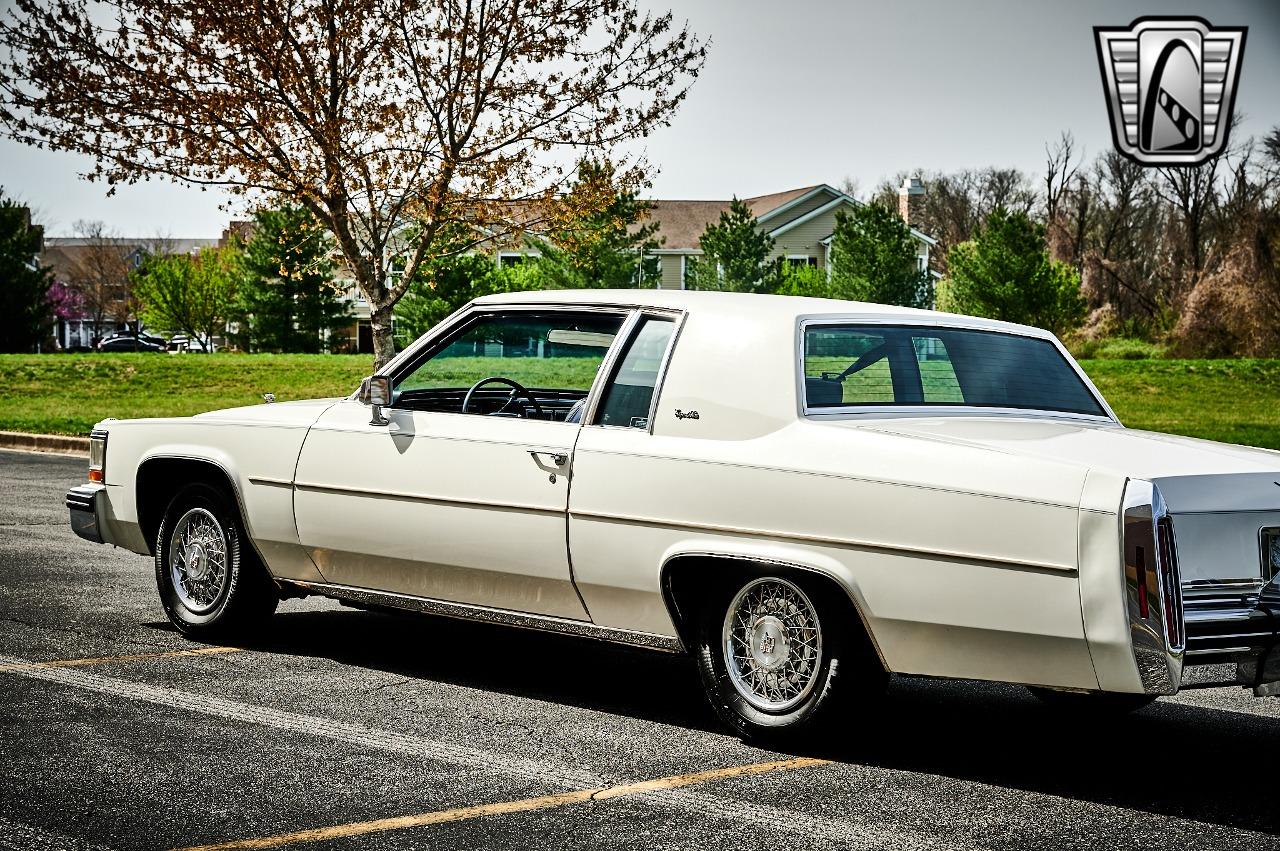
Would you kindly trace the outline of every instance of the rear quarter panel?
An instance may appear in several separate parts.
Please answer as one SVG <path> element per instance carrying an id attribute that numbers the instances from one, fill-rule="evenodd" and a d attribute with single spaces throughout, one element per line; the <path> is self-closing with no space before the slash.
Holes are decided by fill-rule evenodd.
<path id="1" fill-rule="evenodd" d="M 749 555 L 811 567 L 841 581 L 856 602 L 888 669 L 898 672 L 1097 689 L 1082 620 L 1078 571 L 1079 505 L 1086 469 L 1011 454 L 793 419 L 791 424 L 758 437 L 727 440 L 585 428 L 574 461 L 570 535 L 576 578 L 593 619 L 606 625 L 669 633 L 674 629 L 658 591 L 661 566 L 677 554 L 695 552 Z M 699 422 L 713 435 L 714 424 L 705 413 Z M 727 409 L 707 407 L 712 418 Z"/>

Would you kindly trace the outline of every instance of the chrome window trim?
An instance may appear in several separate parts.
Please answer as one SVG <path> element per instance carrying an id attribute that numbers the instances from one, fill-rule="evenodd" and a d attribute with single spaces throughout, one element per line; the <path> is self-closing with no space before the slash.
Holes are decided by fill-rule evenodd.
<path id="1" fill-rule="evenodd" d="M 586 405 L 578 425 L 585 426 L 593 422 L 605 388 L 611 382 L 615 367 L 630 341 L 641 319 L 640 311 L 632 310 L 620 328 L 614 342 L 597 372 L 588 394 Z"/>
<path id="2" fill-rule="evenodd" d="M 802 315 L 798 320 L 794 349 L 797 410 L 801 418 L 864 416 L 872 417 L 899 416 L 924 417 L 955 416 L 993 416 L 1062 419 L 1113 425 L 1123 427 L 1115 413 L 1087 375 L 1058 339 L 1047 331 L 1009 328 L 995 322 L 975 322 L 966 317 L 914 316 L 885 316 L 881 314 L 851 314 Z M 929 327 L 1003 334 L 1049 342 L 1063 358 L 1105 414 L 1097 415 L 1073 412 L 1024 408 L 1005 408 L 959 405 L 849 405 L 812 407 L 808 406 L 805 383 L 804 341 L 807 330 L 813 326 L 880 325 L 898 327 Z"/>
<path id="3" fill-rule="evenodd" d="M 515 312 L 552 313 L 590 313 L 620 316 L 622 321 L 607 351 L 587 392 L 588 407 L 592 406 L 591 398 L 597 387 L 603 368 L 616 354 L 624 331 L 634 324 L 637 308 L 611 305 L 537 304 L 503 305 L 483 305 L 472 302 L 426 334 L 412 347 L 395 358 L 378 374 L 388 376 L 394 389 L 398 380 L 427 361 L 454 337 L 483 317 Z M 390 405 L 384 409 L 411 412 L 414 410 Z M 462 416 L 475 416 L 456 412 L 431 412 L 439 414 Z M 539 420 L 539 422 L 558 422 L 551 420 Z M 572 426 L 581 424 L 561 423 Z"/>
<path id="4" fill-rule="evenodd" d="M 592 399 L 583 418 L 583 424 L 598 428 L 626 430 L 632 432 L 643 431 L 649 435 L 653 434 L 659 399 L 679 336 L 687 316 L 687 311 L 663 308 L 644 307 L 636 309 L 634 321 L 625 326 L 626 337 L 609 362 L 607 372 L 603 367 L 597 378 L 604 378 L 592 391 Z M 646 318 L 654 318 L 674 322 L 673 330 L 660 362 L 649 407 L 647 428 L 642 430 L 631 426 L 609 425 L 595 422 L 598 407 L 606 386 L 613 382 L 622 354 L 633 341 L 641 321 Z"/>

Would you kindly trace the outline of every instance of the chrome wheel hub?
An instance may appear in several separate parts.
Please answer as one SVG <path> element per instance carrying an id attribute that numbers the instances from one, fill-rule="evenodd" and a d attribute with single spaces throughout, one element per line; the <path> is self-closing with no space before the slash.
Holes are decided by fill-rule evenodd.
<path id="1" fill-rule="evenodd" d="M 741 589 L 730 604 L 724 623 L 722 648 L 727 671 L 736 691 L 753 706 L 764 711 L 780 712 L 789 710 L 804 700 L 814 688 L 822 658 L 821 631 L 815 607 L 799 587 L 783 579 L 766 578 L 753 581 Z"/>
<path id="2" fill-rule="evenodd" d="M 228 574 L 228 544 L 226 534 L 215 516 L 205 508 L 193 508 L 181 516 L 173 528 L 169 544 L 169 567 L 173 588 L 184 607 L 197 615 L 213 609 L 224 593 Z"/>

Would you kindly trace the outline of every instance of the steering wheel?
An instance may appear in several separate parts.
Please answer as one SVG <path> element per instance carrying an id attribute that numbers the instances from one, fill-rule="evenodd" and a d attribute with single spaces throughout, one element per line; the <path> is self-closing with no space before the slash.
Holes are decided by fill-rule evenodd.
<path id="1" fill-rule="evenodd" d="M 481 387 L 491 383 L 500 383 L 508 385 L 511 389 L 511 393 L 499 408 L 489 415 L 501 414 L 516 399 L 517 395 L 522 395 L 530 401 L 539 418 L 545 418 L 545 413 L 538 401 L 530 391 L 514 380 L 500 376 L 490 376 L 479 381 L 471 386 L 464 397 L 461 408 L 461 413 L 468 413 L 469 406 L 475 392 Z M 518 416 L 528 416 L 524 412 Z"/>

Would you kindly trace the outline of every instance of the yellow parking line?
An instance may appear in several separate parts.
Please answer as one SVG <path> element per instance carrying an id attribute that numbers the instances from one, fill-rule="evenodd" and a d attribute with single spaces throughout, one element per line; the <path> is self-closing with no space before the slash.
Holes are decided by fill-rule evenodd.
<path id="1" fill-rule="evenodd" d="M 627 784 L 568 792 L 527 799 L 366 821 L 268 836 L 186 848 L 178 851 L 229 851 L 233 849 L 262 849 L 294 844 L 347 838 L 366 834 L 468 820 L 493 815 L 501 815 L 541 810 L 590 801 L 615 798 L 745 776 L 792 770 L 829 764 L 829 760 L 809 758 L 795 758 L 786 760 L 744 765 L 659 778 Z"/>
<path id="2" fill-rule="evenodd" d="M 26 662 L 19 664 L 0 665 L 0 672 L 53 668 L 90 666 L 100 664 L 132 662 L 174 657 L 194 656 L 243 652 L 243 648 L 227 647 L 206 647 L 201 648 L 151 653 L 40 662 Z"/>

